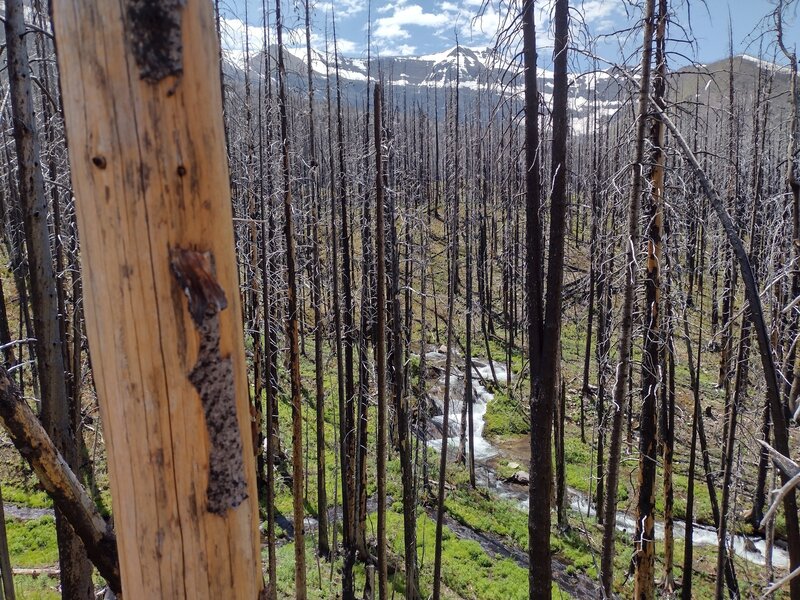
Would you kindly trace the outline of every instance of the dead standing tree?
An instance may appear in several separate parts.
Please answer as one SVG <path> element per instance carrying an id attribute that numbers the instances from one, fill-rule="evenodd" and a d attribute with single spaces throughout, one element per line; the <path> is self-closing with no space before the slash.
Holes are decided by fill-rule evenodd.
<path id="1" fill-rule="evenodd" d="M 76 475 L 70 469 L 35 415 L 23 398 L 21 392 L 4 368 L 0 366 L 0 421 L 7 430 L 12 442 L 37 475 L 39 481 L 71 528 L 82 541 L 88 555 L 111 590 L 117 592 L 121 591 L 116 539 L 110 525 L 102 517 Z M 9 598 L 10 570 L 9 565 L 1 565 L 6 594 Z"/>
<path id="2" fill-rule="evenodd" d="M 633 561 L 635 568 L 635 584 L 634 597 L 638 599 L 653 599 L 655 591 L 654 573 L 655 569 L 655 497 L 657 452 L 656 447 L 656 409 L 657 399 L 664 384 L 664 374 L 661 369 L 661 361 L 664 345 L 662 306 L 662 241 L 664 230 L 665 154 L 664 150 L 665 128 L 660 119 L 654 118 L 650 122 L 649 179 L 650 188 L 647 197 L 647 254 L 645 280 L 645 335 L 642 362 L 642 404 L 641 409 L 636 532 L 634 538 L 635 550 Z M 654 101 L 663 107 L 666 85 L 666 52 L 667 0 L 659 0 L 656 21 L 656 69 L 653 77 Z"/>
<path id="3" fill-rule="evenodd" d="M 529 594 L 531 599 L 550 597 L 552 581 L 550 539 L 550 513 L 552 477 L 552 423 L 560 369 L 560 346 L 565 232 L 567 213 L 567 102 L 568 98 L 567 53 L 569 30 L 568 0 L 558 0 L 555 5 L 554 22 L 555 27 L 552 148 L 550 221 L 548 247 L 546 293 L 544 289 L 543 224 L 539 215 L 541 190 L 538 171 L 541 163 L 539 129 L 539 103 L 536 78 L 536 52 L 533 1 L 527 1 L 523 6 L 523 50 L 525 70 L 525 177 L 527 258 L 526 284 L 528 297 L 528 340 L 531 371 L 530 412 L 531 428 L 528 532 L 529 536 Z"/>
<path id="4" fill-rule="evenodd" d="M 5 30 L 7 43 L 10 96 L 13 118 L 19 182 L 19 194 L 29 269 L 38 379 L 41 392 L 41 420 L 46 430 L 71 467 L 76 470 L 80 460 L 76 436 L 78 432 L 71 426 L 68 405 L 68 394 L 62 336 L 60 332 L 58 298 L 48 220 L 48 211 L 33 102 L 31 72 L 25 40 L 24 6 L 22 0 L 9 0 L 6 4 Z M 94 594 L 90 564 L 80 541 L 57 507 L 56 520 L 63 597 L 72 600 L 91 599 Z"/>
<path id="5" fill-rule="evenodd" d="M 79 223 L 82 239 L 87 329 L 105 434 L 124 593 L 131 598 L 219 598 L 231 595 L 257 599 L 262 589 L 254 464 L 249 419 L 242 322 L 234 248 L 217 47 L 212 6 L 200 0 L 125 0 L 89 1 L 62 1 L 52 6 Z"/>
<path id="6" fill-rule="evenodd" d="M 302 388 L 300 371 L 298 306 L 297 293 L 297 277 L 293 206 L 291 191 L 291 177 L 286 85 L 286 69 L 284 60 L 283 27 L 280 0 L 276 0 L 276 27 L 278 48 L 279 104 L 283 188 L 282 189 L 284 213 L 284 234 L 286 247 L 287 301 L 287 337 L 290 374 L 292 417 L 292 482 L 295 564 L 295 595 L 300 600 L 306 600 L 306 581 L 303 478 L 302 409 Z"/>
<path id="7" fill-rule="evenodd" d="M 619 340 L 619 361 L 617 365 L 617 376 L 613 394 L 615 409 L 612 419 L 611 435 L 608 459 L 608 475 L 603 509 L 604 513 L 604 529 L 600 572 L 604 598 L 611 598 L 613 583 L 613 566 L 617 495 L 621 449 L 622 421 L 627 405 L 627 388 L 629 384 L 631 356 L 631 341 L 633 326 L 633 307 L 638 271 L 636 256 L 639 251 L 639 221 L 644 161 L 644 142 L 648 109 L 654 27 L 655 0 L 647 0 L 645 6 L 642 56 L 639 89 L 634 156 L 632 167 L 632 182 L 628 210 L 628 234 L 626 242 L 626 277 L 623 296 L 622 319 Z"/>
<path id="8" fill-rule="evenodd" d="M 702 190 L 719 219 L 726 236 L 739 265 L 745 289 L 745 297 L 749 304 L 748 315 L 756 334 L 759 356 L 764 374 L 772 419 L 776 450 L 785 457 L 790 457 L 788 431 L 780 398 L 777 373 L 768 331 L 766 326 L 760 297 L 748 255 L 721 197 L 718 193 L 678 128 L 660 107 L 655 107 L 696 176 Z M 787 471 L 781 471 L 781 479 L 786 492 L 779 497 L 784 507 L 791 570 L 800 574 L 800 534 L 798 530 L 798 517 L 795 491 L 796 483 L 791 486 L 793 477 Z M 800 579 L 791 579 L 791 598 L 800 598 Z"/>
<path id="9" fill-rule="evenodd" d="M 311 167 L 310 178 L 312 208 L 313 212 L 312 219 L 313 267 L 311 289 L 314 316 L 315 384 L 317 480 L 318 548 L 319 555 L 329 557 L 331 548 L 328 539 L 327 499 L 325 455 L 325 398 L 323 364 L 323 331 L 324 325 L 322 315 L 322 266 L 320 254 L 320 243 L 321 205 L 319 182 L 319 162 L 316 150 L 314 119 L 314 96 L 310 20 L 310 0 L 305 0 L 306 56 L 307 61 L 309 153 Z"/>
<path id="10" fill-rule="evenodd" d="M 786 181 L 791 193 L 792 233 L 792 274 L 791 281 L 792 301 L 800 296 L 800 83 L 798 79 L 798 60 L 796 49 L 787 47 L 783 29 L 784 10 L 794 2 L 790 0 L 779 0 L 774 15 L 778 45 L 790 64 L 790 117 L 788 137 Z M 788 398 L 786 403 L 794 410 L 794 420 L 800 418 L 800 408 L 794 406 L 800 390 L 800 352 L 794 349 L 795 356 L 793 372 L 790 377 L 791 385 Z"/>

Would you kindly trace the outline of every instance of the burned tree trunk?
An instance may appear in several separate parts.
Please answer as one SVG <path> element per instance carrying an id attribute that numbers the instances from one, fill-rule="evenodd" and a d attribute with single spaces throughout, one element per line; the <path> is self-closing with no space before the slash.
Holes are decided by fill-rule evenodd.
<path id="1" fill-rule="evenodd" d="M 650 191 L 647 195 L 647 253 L 645 283 L 645 333 L 642 367 L 642 404 L 641 408 L 636 531 L 634 538 L 635 550 L 633 561 L 635 568 L 634 597 L 642 600 L 653 599 L 655 592 L 655 514 L 655 501 L 657 446 L 656 441 L 656 405 L 664 380 L 661 359 L 664 347 L 661 307 L 662 278 L 661 274 L 665 179 L 665 128 L 660 118 L 654 117 L 650 127 L 650 148 L 648 160 L 650 164 L 649 183 Z M 666 88 L 666 44 L 667 0 L 659 0 L 656 30 L 656 68 L 653 80 L 654 102 L 663 107 Z"/>
<path id="2" fill-rule="evenodd" d="M 311 172 L 312 228 L 313 259 L 312 270 L 312 300 L 314 315 L 314 340 L 316 428 L 317 496 L 318 539 L 318 551 L 321 556 L 326 557 L 330 556 L 330 547 L 328 539 L 328 529 L 325 450 L 325 400 L 323 364 L 323 339 L 322 300 L 320 244 L 321 201 L 319 191 L 319 164 L 316 148 L 314 121 L 314 96 L 310 22 L 310 0 L 305 0 L 306 53 L 307 63 L 309 147 Z"/>
<path id="3" fill-rule="evenodd" d="M 552 469 L 552 425 L 560 371 L 560 344 L 565 232 L 567 212 L 567 92 L 568 88 L 567 53 L 569 30 L 568 0 L 558 0 L 555 4 L 554 20 L 555 26 L 553 106 L 553 138 L 552 145 L 550 222 L 548 248 L 546 296 L 543 297 L 543 262 L 542 249 L 543 227 L 539 217 L 540 191 L 538 172 L 540 162 L 538 136 L 538 95 L 536 81 L 536 52 L 532 2 L 525 2 L 523 8 L 526 126 L 526 185 L 527 249 L 528 261 L 526 283 L 528 298 L 529 340 L 529 357 L 531 369 L 530 413 L 531 427 L 528 531 L 529 535 L 529 594 L 531 599 L 549 597 L 551 593 L 552 579 L 550 542 Z"/>
<path id="4" fill-rule="evenodd" d="M 16 595 L 13 580 L 12 567 L 11 567 L 5 519 L 5 514 L 2 495 L 0 490 L 0 597 L 4 600 L 16 600 Z"/>
<path id="5" fill-rule="evenodd" d="M 786 457 L 790 456 L 788 431 L 778 385 L 778 379 L 768 331 L 765 323 L 762 306 L 756 281 L 748 255 L 722 199 L 716 190 L 678 129 L 665 113 L 660 112 L 661 116 L 696 175 L 703 191 L 719 219 L 739 265 L 745 289 L 745 297 L 749 304 L 749 316 L 755 331 L 759 355 L 765 379 L 773 424 L 776 450 Z M 791 490 L 783 499 L 791 571 L 800 566 L 800 532 L 795 491 Z M 794 578 L 791 583 L 791 597 L 800 597 L 800 579 Z M 790 478 L 783 472 L 781 481 L 785 484 Z"/>
<path id="6" fill-rule="evenodd" d="M 525 143 L 526 253 L 527 259 L 526 276 L 529 358 L 531 366 L 531 383 L 530 404 L 543 401 L 534 395 L 534 367 L 539 368 L 541 357 L 542 325 L 543 321 L 542 272 L 541 224 L 539 215 L 540 199 L 539 111 L 539 105 L 536 70 L 537 56 L 533 0 L 526 0 L 523 6 L 522 22 L 524 41 L 523 51 L 525 67 Z M 550 445 L 551 419 L 546 411 L 538 418 L 545 431 L 546 438 L 539 443 L 532 429 L 530 451 L 531 459 L 544 466 L 545 472 L 538 478 L 530 477 L 528 522 L 529 588 L 530 598 L 549 597 L 551 592 L 550 537 L 550 500 L 551 472 Z M 546 502 L 542 508 L 538 504 L 543 498 Z"/>
<path id="7" fill-rule="evenodd" d="M 632 174 L 632 183 L 628 209 L 628 224 L 626 262 L 626 277 L 623 296 L 622 319 L 619 341 L 619 358 L 616 381 L 613 392 L 613 401 L 616 406 L 612 419 L 611 435 L 608 459 L 608 468 L 604 506 L 604 526 L 600 573 L 604 598 L 611 598 L 613 577 L 614 538 L 615 532 L 617 491 L 621 450 L 622 420 L 626 409 L 631 357 L 631 339 L 633 327 L 633 308 L 637 277 L 637 264 L 636 255 L 639 249 L 639 220 L 644 161 L 644 146 L 646 123 L 648 111 L 654 25 L 655 0 L 647 0 L 645 6 L 641 77 L 639 83 L 639 89 L 635 145 Z"/>
<path id="8" fill-rule="evenodd" d="M 300 600 L 306 600 L 306 576 L 305 555 L 303 489 L 302 401 L 299 348 L 299 325 L 296 274 L 297 273 L 291 188 L 291 180 L 286 89 L 286 69 L 284 60 L 283 33 L 283 23 L 281 16 L 280 0 L 276 0 L 276 25 L 278 48 L 279 91 L 278 93 L 282 155 L 284 226 L 284 233 L 286 249 L 287 295 L 287 326 L 288 358 L 290 373 L 292 416 L 292 493 L 293 499 L 295 596 Z"/>
<path id="9" fill-rule="evenodd" d="M 351 600 L 354 596 L 353 567 L 356 552 L 355 463 L 356 446 L 355 440 L 354 403 L 355 398 L 353 354 L 354 310 L 349 228 L 347 188 L 343 122 L 338 50 L 336 46 L 336 30 L 334 21 L 333 27 L 334 59 L 336 82 L 336 143 L 339 167 L 336 193 L 340 211 L 340 221 L 338 231 L 338 240 L 334 240 L 334 262 L 338 261 L 337 252 L 337 242 L 341 247 L 341 273 L 333 277 L 340 277 L 343 303 L 338 313 L 340 320 L 337 324 L 337 357 L 342 354 L 343 366 L 339 370 L 339 408 L 342 479 L 343 536 L 343 600 Z M 332 224 L 336 218 L 332 215 Z"/>
<path id="10" fill-rule="evenodd" d="M 790 63 L 790 117 L 788 137 L 786 172 L 786 182 L 791 193 L 792 223 L 792 269 L 791 284 L 792 300 L 800 296 L 800 79 L 798 75 L 798 60 L 795 48 L 790 50 L 785 43 L 783 21 L 785 8 L 792 3 L 785 0 L 779 0 L 774 14 L 778 44 L 781 50 Z M 791 383 L 788 396 L 785 403 L 790 404 L 795 401 L 800 390 L 800 353 L 794 345 L 793 350 L 795 354 L 793 364 L 794 368 L 789 379 Z M 794 579 L 792 583 L 792 595 L 800 597 L 800 580 Z M 795 421 L 800 417 L 800 409 L 793 407 Z M 793 334 L 797 328 L 796 317 L 791 328 Z"/>
<path id="11" fill-rule="evenodd" d="M 34 111 L 30 68 L 25 40 L 24 3 L 20 0 L 11 0 L 6 3 L 5 31 L 8 54 L 9 85 L 18 165 L 19 192 L 28 258 L 37 368 L 41 393 L 41 417 L 43 425 L 70 466 L 77 471 L 80 462 L 78 432 L 71 424 L 65 358 L 60 324 L 58 295 L 48 223 L 49 213 L 45 191 Z M 62 593 L 69 600 L 91 599 L 95 596 L 90 566 L 81 542 L 57 509 L 56 518 Z"/>
<path id="12" fill-rule="evenodd" d="M 121 591 L 119 566 L 116 541 L 110 526 L 105 522 L 78 479 L 54 445 L 33 412 L 25 402 L 20 391 L 3 367 L 0 367 L 0 420 L 10 435 L 12 442 L 37 475 L 41 484 L 53 500 L 55 505 L 86 548 L 88 556 L 108 583 L 110 588 L 117 592 Z M 10 576 L 4 569 L 5 565 L 0 565 L 3 569 L 3 577 Z"/>
<path id="13" fill-rule="evenodd" d="M 376 257 L 377 277 L 376 282 L 377 302 L 376 359 L 378 404 L 377 435 L 377 490 L 379 499 L 386 498 L 386 456 L 387 450 L 386 429 L 387 425 L 386 354 L 386 279 L 384 201 L 381 114 L 382 88 L 376 84 L 374 99 L 374 137 L 376 161 Z M 386 512 L 386 501 L 378 501 L 377 533 L 378 581 L 379 598 L 383 600 L 387 599 Z M 407 445 L 407 438 L 400 437 Z M 395 352 L 399 352 L 399 348 L 395 347 Z M 394 377 L 400 377 L 397 372 Z"/>

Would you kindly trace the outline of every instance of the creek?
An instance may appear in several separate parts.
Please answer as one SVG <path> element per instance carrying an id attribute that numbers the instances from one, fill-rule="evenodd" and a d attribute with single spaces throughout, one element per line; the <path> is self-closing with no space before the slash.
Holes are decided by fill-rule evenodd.
<path id="1" fill-rule="evenodd" d="M 507 373 L 506 364 L 495 362 L 490 366 L 488 360 L 477 357 L 472 359 L 473 375 L 473 422 L 475 462 L 478 482 L 502 497 L 516 502 L 521 511 L 528 512 L 527 488 L 522 485 L 507 482 L 497 476 L 498 459 L 519 460 L 518 455 L 512 455 L 500 445 L 496 445 L 483 436 L 487 406 L 494 397 L 486 386 L 493 381 L 492 366 L 498 382 L 506 382 Z M 446 354 L 440 351 L 426 352 L 425 358 L 429 368 L 427 372 L 439 374 L 435 381 L 429 380 L 428 394 L 438 409 L 439 414 L 432 417 L 432 426 L 428 439 L 428 446 L 440 450 L 444 418 L 442 414 L 445 377 L 444 368 Z M 450 391 L 448 454 L 452 459 L 458 451 L 461 427 L 461 415 L 464 399 L 464 361 L 455 353 L 452 362 L 459 366 L 451 366 Z M 734 554 L 760 566 L 766 565 L 766 541 L 758 536 L 737 535 L 729 538 Z M 568 491 L 571 509 L 583 517 L 595 519 L 595 508 L 586 495 L 580 491 L 570 488 Z M 693 527 L 693 545 L 698 546 L 717 546 L 717 534 L 715 528 L 695 523 Z M 636 525 L 636 519 L 624 511 L 617 511 L 616 516 L 616 528 L 634 536 Z M 788 552 L 778 545 L 772 545 L 772 563 L 774 567 L 787 571 L 789 564 Z M 675 539 L 683 539 L 685 535 L 685 522 L 675 518 L 673 532 Z M 657 522 L 655 526 L 656 540 L 664 540 L 664 524 Z"/>

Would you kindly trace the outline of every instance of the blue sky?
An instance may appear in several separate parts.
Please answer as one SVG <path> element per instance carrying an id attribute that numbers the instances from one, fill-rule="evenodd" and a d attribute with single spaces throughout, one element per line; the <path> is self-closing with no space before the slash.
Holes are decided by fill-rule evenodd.
<path id="1" fill-rule="evenodd" d="M 340 52 L 355 56 L 366 55 L 368 22 L 372 22 L 372 50 L 383 55 L 420 55 L 440 52 L 455 45 L 456 36 L 464 46 L 483 47 L 491 45 L 498 28 L 505 23 L 509 0 L 373 0 L 371 8 L 367 0 L 311 0 L 314 11 L 314 46 L 323 50 L 325 25 L 335 10 Z M 765 32 L 762 52 L 770 59 L 774 51 L 773 21 L 767 17 L 774 9 L 774 0 L 669 0 L 676 17 L 669 34 L 672 39 L 691 39 L 693 44 L 676 41 L 671 44 L 671 65 L 682 66 L 691 61 L 708 62 L 727 56 L 729 16 L 733 31 L 734 52 L 758 55 L 761 34 Z M 586 38 L 595 38 L 594 53 L 613 61 L 634 60 L 641 33 L 629 33 L 642 15 L 635 0 L 570 0 L 573 12 L 573 39 L 577 46 L 584 47 Z M 222 0 L 221 4 L 227 23 L 226 46 L 234 50 L 241 49 L 246 11 L 252 44 L 260 45 L 263 34 L 261 0 Z M 537 28 L 542 60 L 546 64 L 551 46 L 550 17 L 550 1 L 537 2 Z M 302 29 L 303 0 L 283 0 L 286 27 L 298 29 L 294 44 L 305 43 L 299 34 Z M 791 45 L 800 46 L 800 1 L 788 10 L 785 39 Z M 274 9 L 274 0 L 266 0 L 267 10 Z"/>

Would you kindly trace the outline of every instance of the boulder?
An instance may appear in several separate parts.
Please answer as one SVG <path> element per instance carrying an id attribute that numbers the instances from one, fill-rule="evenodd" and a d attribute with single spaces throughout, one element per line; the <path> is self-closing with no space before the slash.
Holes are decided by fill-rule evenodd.
<path id="1" fill-rule="evenodd" d="M 447 355 L 447 347 L 444 343 L 438 348 L 438 352 L 446 357 Z M 457 357 L 461 355 L 455 347 L 454 346 L 451 351 L 454 357 Z"/>
<path id="2" fill-rule="evenodd" d="M 510 477 L 506 479 L 506 483 L 513 483 L 521 485 L 528 485 L 530 477 L 529 473 L 520 470 L 516 472 Z"/>
<path id="3" fill-rule="evenodd" d="M 745 537 L 744 541 L 745 551 L 759 555 L 763 554 L 757 547 L 754 541 L 750 537 Z"/>

